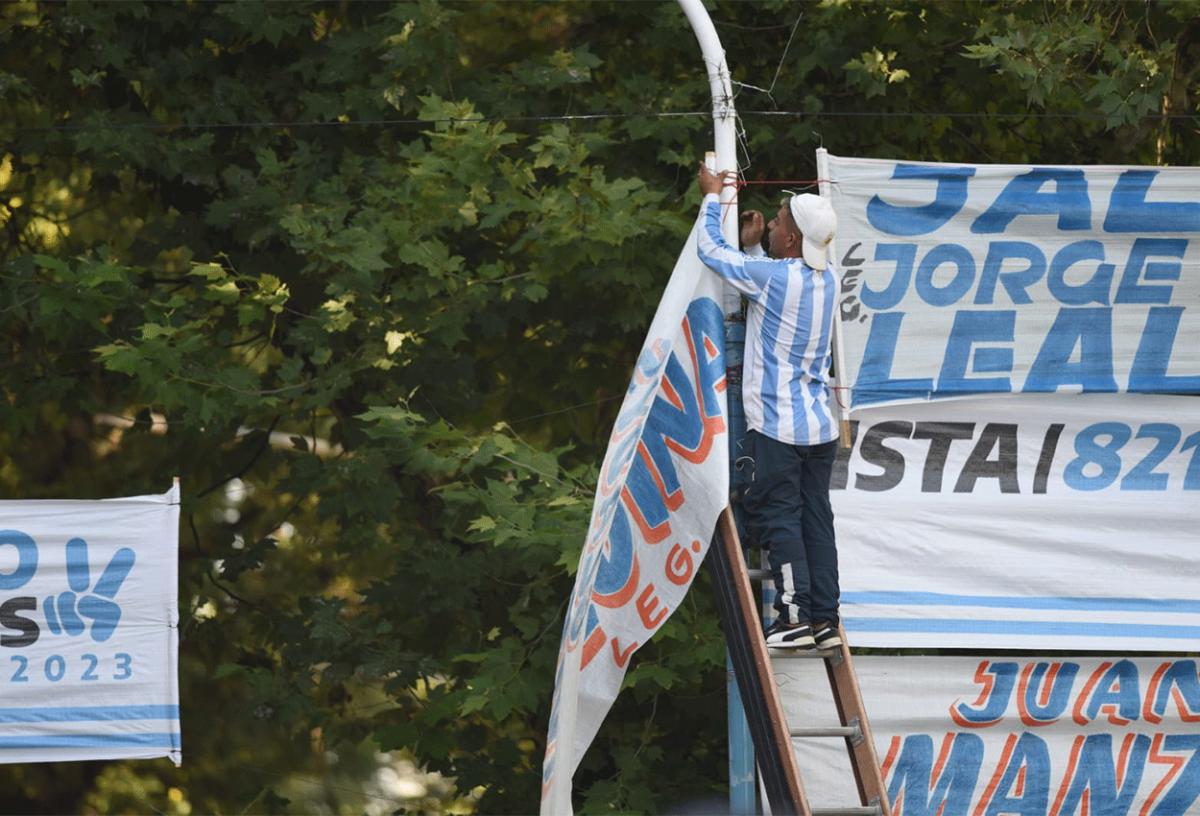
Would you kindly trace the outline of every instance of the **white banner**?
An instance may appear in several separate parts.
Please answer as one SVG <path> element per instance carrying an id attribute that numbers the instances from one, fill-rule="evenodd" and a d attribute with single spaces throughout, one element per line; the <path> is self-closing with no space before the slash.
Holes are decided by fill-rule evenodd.
<path id="1" fill-rule="evenodd" d="M 1038 658 L 906 657 L 864 656 L 854 660 L 894 816 L 1183 816 L 1200 813 L 1200 681 L 1196 659 L 1097 657 Z M 797 757 L 811 805 L 825 808 L 859 804 L 843 739 L 795 739 Z M 774 661 L 790 726 L 838 725 L 824 668 L 817 660 Z"/>
<path id="2" fill-rule="evenodd" d="M 649 639 L 680 604 L 706 552 L 718 515 L 728 502 L 728 445 L 726 437 L 724 335 L 720 280 L 698 261 L 694 229 L 680 256 L 654 318 L 616 422 L 600 474 L 592 516 L 564 626 L 544 766 L 541 812 L 558 816 L 571 812 L 571 778 L 618 692 L 632 653 Z"/>
<path id="3" fill-rule="evenodd" d="M 181 760 L 177 671 L 177 584 L 179 484 L 165 494 L 96 501 L 54 500 L 0 502 L 0 763 L 168 757 L 178 765 Z"/>
<path id="4" fill-rule="evenodd" d="M 823 155 L 831 200 L 839 220 L 838 256 L 842 283 L 842 380 L 853 387 L 852 406 L 919 400 L 939 396 L 1017 392 L 1115 392 L 1200 393 L 1200 344 L 1185 340 L 1200 335 L 1200 168 L 962 165 L 846 158 Z"/>
<path id="5" fill-rule="evenodd" d="M 1062 396 L 1022 395 L 862 409 L 854 413 L 852 456 L 839 460 L 832 481 L 845 624 L 855 646 L 1143 651 L 1190 651 L 1200 647 L 1200 397 L 1098 394 Z"/>

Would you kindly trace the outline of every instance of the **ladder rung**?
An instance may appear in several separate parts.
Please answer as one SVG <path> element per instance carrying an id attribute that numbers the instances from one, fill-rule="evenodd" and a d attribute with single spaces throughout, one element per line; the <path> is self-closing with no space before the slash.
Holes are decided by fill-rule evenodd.
<path id="1" fill-rule="evenodd" d="M 763 581 L 768 580 L 771 578 L 769 570 L 758 568 L 749 568 L 747 571 L 751 581 Z"/>
<path id="2" fill-rule="evenodd" d="M 881 816 L 881 808 L 877 805 L 863 806 L 832 808 L 816 808 L 811 811 L 814 816 Z"/>
<path id="3" fill-rule="evenodd" d="M 840 726 L 836 727 L 808 727 L 794 728 L 789 731 L 790 735 L 795 738 L 820 737 L 839 737 L 856 738 L 860 736 L 860 732 L 858 726 Z"/>
<path id="4" fill-rule="evenodd" d="M 811 649 L 769 648 L 769 654 L 772 659 L 828 659 L 841 656 L 839 648 L 823 649 L 823 650 Z"/>

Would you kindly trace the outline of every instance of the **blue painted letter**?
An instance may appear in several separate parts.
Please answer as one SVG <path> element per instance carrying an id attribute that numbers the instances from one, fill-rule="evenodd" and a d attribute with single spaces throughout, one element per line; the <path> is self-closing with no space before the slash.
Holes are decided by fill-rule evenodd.
<path id="1" fill-rule="evenodd" d="M 881 231 L 893 235 L 914 236 L 932 232 L 946 223 L 961 210 L 966 201 L 968 181 L 976 172 L 975 167 L 943 167 L 897 164 L 892 179 L 922 179 L 936 181 L 935 201 L 919 206 L 900 206 L 887 203 L 876 194 L 867 205 L 867 217 L 872 226 Z"/>

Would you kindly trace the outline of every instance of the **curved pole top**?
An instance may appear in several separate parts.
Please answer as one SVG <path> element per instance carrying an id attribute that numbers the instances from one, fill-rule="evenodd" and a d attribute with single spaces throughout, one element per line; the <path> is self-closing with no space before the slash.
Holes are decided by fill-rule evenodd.
<path id="1" fill-rule="evenodd" d="M 712 95 L 714 123 L 714 142 L 717 172 L 737 170 L 736 114 L 733 100 L 732 85 L 723 47 L 707 10 L 701 0 L 677 0 L 692 27 L 701 48 Z M 737 187 L 727 186 L 722 189 L 720 197 L 725 209 L 722 221 L 722 233 L 733 246 L 738 246 L 739 219 L 737 209 Z M 741 298 L 726 284 L 724 309 L 727 314 L 738 311 Z"/>

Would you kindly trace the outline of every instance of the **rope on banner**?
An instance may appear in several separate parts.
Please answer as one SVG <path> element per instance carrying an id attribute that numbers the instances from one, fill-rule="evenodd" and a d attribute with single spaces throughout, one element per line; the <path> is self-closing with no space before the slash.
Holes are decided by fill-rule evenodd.
<path id="1" fill-rule="evenodd" d="M 748 180 L 742 179 L 735 184 L 740 188 L 753 185 L 778 186 L 788 185 L 793 186 L 809 187 L 814 186 L 820 183 L 837 183 L 836 181 L 825 179 L 803 179 L 799 180 L 793 179 L 767 180 Z"/>
<path id="2" fill-rule="evenodd" d="M 744 179 L 739 179 L 732 182 L 725 182 L 724 186 L 736 187 L 739 191 L 748 186 L 781 186 L 812 187 L 822 183 L 838 184 L 837 180 L 823 179 L 758 179 L 754 180 Z M 729 202 L 722 202 L 722 207 L 727 207 L 736 202 L 736 198 Z"/>
<path id="3" fill-rule="evenodd" d="M 848 407 L 843 401 L 840 392 L 845 391 L 851 391 L 853 387 L 847 386 L 840 386 L 832 385 L 828 387 L 834 394 L 835 399 L 839 407 L 844 410 Z"/>

